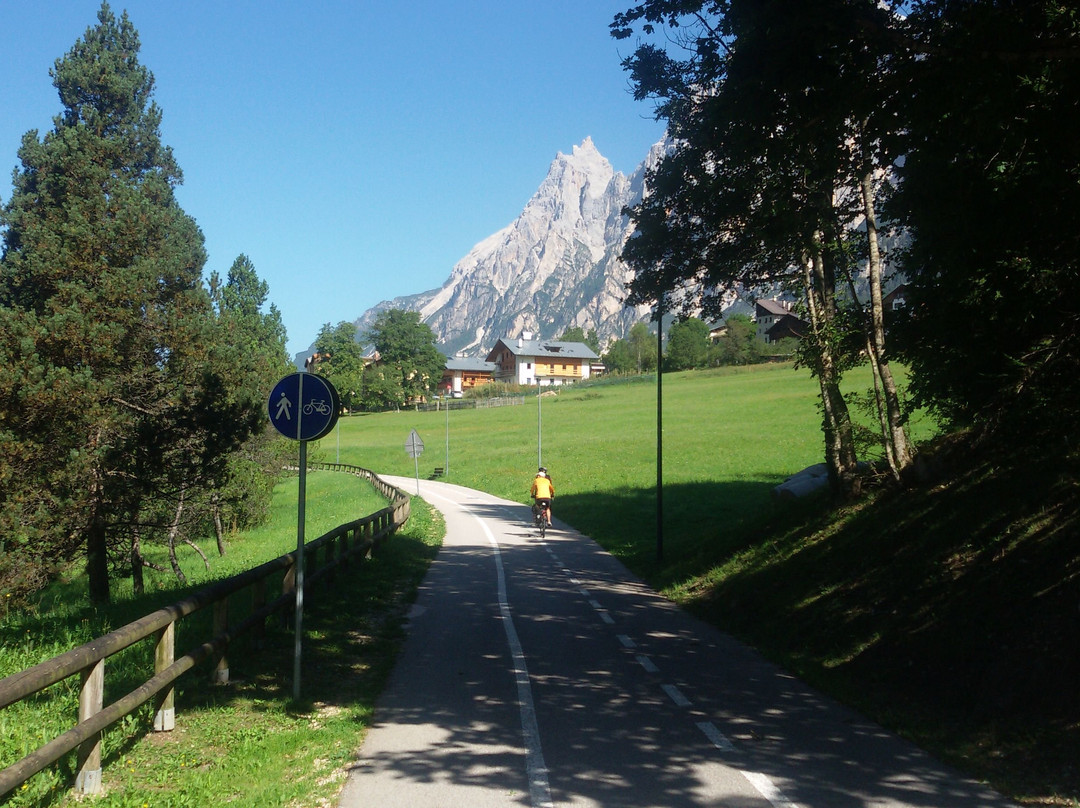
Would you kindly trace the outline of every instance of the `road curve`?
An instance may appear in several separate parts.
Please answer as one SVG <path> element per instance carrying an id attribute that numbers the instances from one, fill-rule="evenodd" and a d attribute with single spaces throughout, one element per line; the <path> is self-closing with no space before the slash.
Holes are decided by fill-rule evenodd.
<path id="1" fill-rule="evenodd" d="M 446 516 L 447 538 L 422 585 L 410 615 L 407 638 L 340 799 L 339 808 L 483 808 L 493 806 L 593 808 L 620 806 L 771 808 L 1006 808 L 1010 802 L 937 763 L 917 748 L 825 698 L 727 636 L 693 618 L 653 592 L 594 542 L 557 521 L 545 540 L 530 526 L 528 507 L 447 483 L 385 478 L 407 491 L 417 491 Z"/>

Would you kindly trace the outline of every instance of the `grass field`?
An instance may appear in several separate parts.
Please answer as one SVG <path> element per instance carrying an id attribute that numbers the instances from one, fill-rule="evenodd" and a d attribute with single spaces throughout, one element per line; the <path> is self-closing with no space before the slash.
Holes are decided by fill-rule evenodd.
<path id="1" fill-rule="evenodd" d="M 655 377 L 613 379 L 565 388 L 539 398 L 531 394 L 522 406 L 430 412 L 405 411 L 341 418 L 337 432 L 322 440 L 313 456 L 364 466 L 378 472 L 414 476 L 415 466 L 403 447 L 411 429 L 416 429 L 426 444 L 419 462 L 419 476 L 428 477 L 435 467 L 449 466 L 447 480 L 524 503 L 540 457 L 556 483 L 555 515 L 594 538 L 662 588 L 744 549 L 775 516 L 778 507 L 770 491 L 788 476 L 823 459 L 823 441 L 817 409 L 818 387 L 808 372 L 781 365 L 762 365 L 745 368 L 666 374 L 663 383 L 663 544 L 665 565 L 656 567 L 656 500 L 657 414 Z M 862 392 L 871 385 L 868 372 L 851 374 L 851 390 Z M 915 435 L 925 437 L 933 430 L 927 422 L 915 422 Z"/>

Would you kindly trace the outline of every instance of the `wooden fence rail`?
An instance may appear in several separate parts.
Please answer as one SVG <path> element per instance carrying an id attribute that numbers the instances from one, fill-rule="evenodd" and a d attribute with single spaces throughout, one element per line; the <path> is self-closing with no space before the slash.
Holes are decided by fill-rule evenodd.
<path id="1" fill-rule="evenodd" d="M 0 710 L 79 673 L 81 679 L 78 724 L 0 772 L 0 801 L 12 790 L 71 751 L 78 748 L 75 790 L 86 795 L 101 791 L 101 739 L 103 730 L 155 697 L 154 731 L 171 731 L 175 725 L 174 681 L 206 659 L 216 660 L 211 676 L 215 682 L 228 682 L 227 651 L 232 640 L 250 631 L 261 637 L 266 618 L 277 612 L 286 612 L 295 602 L 294 570 L 297 553 L 293 552 L 211 585 L 174 604 L 167 606 L 79 647 L 0 680 Z M 308 468 L 347 472 L 366 479 L 390 501 L 388 508 L 339 526 L 303 546 L 305 569 L 309 583 L 332 578 L 335 570 L 359 555 L 367 555 L 409 519 L 410 497 L 368 470 L 341 464 L 311 464 Z M 103 703 L 106 659 L 141 640 L 156 636 L 154 674 L 137 688 L 106 707 Z M 208 606 L 214 606 L 213 637 L 176 659 L 175 653 L 176 622 Z M 253 591 L 251 613 L 235 624 L 229 626 L 228 597 L 250 587 Z M 266 584 L 269 576 L 285 570 L 281 596 L 266 603 Z"/>

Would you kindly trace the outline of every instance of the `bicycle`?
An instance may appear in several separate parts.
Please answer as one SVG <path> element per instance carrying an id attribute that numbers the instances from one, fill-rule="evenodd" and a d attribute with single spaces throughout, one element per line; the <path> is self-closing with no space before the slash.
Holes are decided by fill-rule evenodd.
<path id="1" fill-rule="evenodd" d="M 546 531 L 548 524 L 550 505 L 549 503 L 540 504 L 538 501 L 533 507 L 534 521 L 534 526 L 538 528 L 542 539 L 546 537 Z"/>

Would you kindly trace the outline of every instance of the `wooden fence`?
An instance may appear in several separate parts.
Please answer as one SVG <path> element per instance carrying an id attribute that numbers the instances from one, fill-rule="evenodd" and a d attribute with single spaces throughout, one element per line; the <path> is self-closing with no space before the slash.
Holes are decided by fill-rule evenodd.
<path id="1" fill-rule="evenodd" d="M 263 634 L 266 618 L 295 604 L 294 570 L 297 553 L 293 552 L 207 587 L 177 603 L 161 609 L 79 647 L 0 680 L 0 709 L 32 696 L 50 686 L 77 674 L 82 677 L 77 725 L 0 772 L 0 801 L 12 790 L 74 749 L 78 750 L 74 790 L 88 795 L 101 791 L 101 738 L 104 730 L 151 699 L 156 699 L 153 731 L 169 731 L 175 727 L 174 681 L 207 658 L 215 661 L 211 676 L 215 682 L 228 682 L 228 649 L 232 640 L 248 632 Z M 348 472 L 369 480 L 392 504 L 378 512 L 338 527 L 304 545 L 305 578 L 310 585 L 332 576 L 337 567 L 373 550 L 410 517 L 410 497 L 366 469 L 338 464 L 311 464 L 308 468 Z M 150 636 L 155 638 L 154 671 L 140 686 L 106 707 L 103 703 L 105 684 L 105 659 Z M 177 659 L 175 655 L 176 622 L 208 606 L 213 606 L 213 636 Z M 232 624 L 228 608 L 230 596 L 250 588 L 252 592 L 250 614 Z M 267 603 L 267 579 L 279 571 L 285 570 L 282 595 Z"/>

